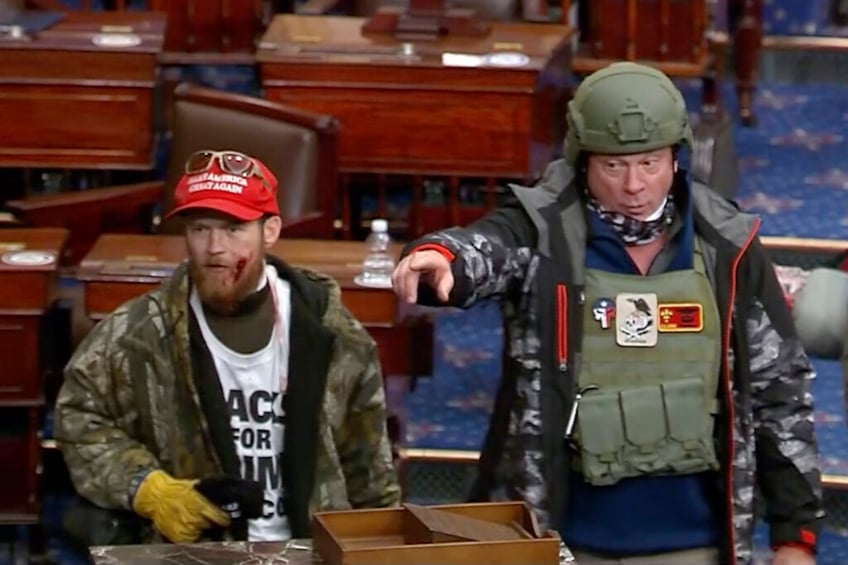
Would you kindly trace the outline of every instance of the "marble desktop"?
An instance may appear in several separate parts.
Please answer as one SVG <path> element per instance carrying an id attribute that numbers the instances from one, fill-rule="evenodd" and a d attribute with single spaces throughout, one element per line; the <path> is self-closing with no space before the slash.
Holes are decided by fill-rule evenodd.
<path id="1" fill-rule="evenodd" d="M 201 543 L 180 545 L 174 544 L 105 546 L 92 546 L 89 551 L 93 565 L 306 565 L 323 563 L 319 556 L 313 554 L 309 541 L 295 541 L 289 542 L 246 542 L 242 541 Z"/>

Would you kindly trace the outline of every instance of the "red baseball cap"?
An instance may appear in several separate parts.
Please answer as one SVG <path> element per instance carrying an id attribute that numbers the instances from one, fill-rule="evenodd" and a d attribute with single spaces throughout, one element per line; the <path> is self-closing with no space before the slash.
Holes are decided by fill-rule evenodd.
<path id="1" fill-rule="evenodd" d="M 207 209 L 221 212 L 242 221 L 251 221 L 256 220 L 267 214 L 280 215 L 277 199 L 278 182 L 272 172 L 256 158 L 250 158 L 254 167 L 247 176 L 232 174 L 222 170 L 218 156 L 213 156 L 207 169 L 201 172 L 184 174 L 177 183 L 174 195 L 174 208 L 167 214 L 168 218 L 191 209 Z"/>

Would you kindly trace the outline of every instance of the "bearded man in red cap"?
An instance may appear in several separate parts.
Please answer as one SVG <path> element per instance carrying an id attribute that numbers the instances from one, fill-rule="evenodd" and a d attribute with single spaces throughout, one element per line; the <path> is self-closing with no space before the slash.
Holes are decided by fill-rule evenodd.
<path id="1" fill-rule="evenodd" d="M 385 400 L 375 343 L 341 303 L 339 285 L 325 276 L 292 267 L 266 253 L 279 237 L 281 228 L 275 176 L 258 160 L 233 151 L 201 151 L 190 157 L 175 192 L 175 206 L 168 217 L 183 216 L 188 258 L 160 287 L 123 305 L 93 329 L 70 360 L 57 401 L 55 434 L 78 494 L 90 503 L 89 517 L 106 508 L 113 513 L 111 522 L 142 533 L 115 532 L 112 540 L 88 518 L 86 528 L 101 537 L 87 543 L 146 542 L 164 539 L 180 544 L 210 539 L 280 540 L 309 537 L 311 513 L 321 510 L 393 506 L 401 497 L 387 434 Z"/>

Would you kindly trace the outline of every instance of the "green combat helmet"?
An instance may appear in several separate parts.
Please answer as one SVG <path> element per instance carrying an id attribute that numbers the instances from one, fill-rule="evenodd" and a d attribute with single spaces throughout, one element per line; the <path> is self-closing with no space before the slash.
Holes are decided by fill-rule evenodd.
<path id="1" fill-rule="evenodd" d="M 665 74 L 651 67 L 629 62 L 619 62 L 611 65 L 590 75 L 581 83 L 569 104 L 567 114 L 568 130 L 565 143 L 565 159 L 574 166 L 581 151 L 610 154 L 624 154 L 645 152 L 685 142 L 691 149 L 693 141 L 684 100 L 681 93 Z"/>

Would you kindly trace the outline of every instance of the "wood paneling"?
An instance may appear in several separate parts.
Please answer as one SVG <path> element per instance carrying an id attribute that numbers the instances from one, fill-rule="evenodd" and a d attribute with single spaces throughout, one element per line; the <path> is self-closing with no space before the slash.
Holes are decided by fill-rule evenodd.
<path id="1" fill-rule="evenodd" d="M 61 21 L 27 41 L 0 41 L 0 119 L 6 126 L 0 133 L 0 167 L 53 167 L 99 169 L 148 169 L 152 167 L 155 144 L 153 117 L 153 94 L 157 81 L 156 58 L 162 47 L 166 15 L 152 12 L 68 12 Z M 97 47 L 95 39 L 106 36 L 116 38 L 126 34 L 132 35 L 139 41 L 138 45 L 126 47 Z"/>
<path id="2" fill-rule="evenodd" d="M 0 454 L 0 514 L 0 524 L 35 523 L 38 519 L 38 481 L 40 459 L 39 432 L 42 421 L 44 398 L 43 376 L 48 368 L 45 361 L 51 353 L 44 345 L 50 332 L 56 333 L 56 328 L 49 327 L 48 311 L 56 301 L 56 270 L 69 232 L 63 229 L 0 229 L 0 361 Z M 25 253 L 33 253 L 29 259 L 45 258 L 44 264 L 27 264 Z"/>

